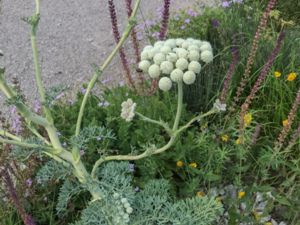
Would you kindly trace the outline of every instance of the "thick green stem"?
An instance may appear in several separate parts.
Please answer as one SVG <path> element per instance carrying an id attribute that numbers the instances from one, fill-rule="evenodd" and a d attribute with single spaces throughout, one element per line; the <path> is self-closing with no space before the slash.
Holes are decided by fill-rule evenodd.
<path id="1" fill-rule="evenodd" d="M 173 132 L 177 130 L 178 128 L 181 116 L 183 104 L 183 85 L 182 81 L 179 81 L 178 84 L 178 98 L 177 111 L 173 127 Z"/>
<path id="2" fill-rule="evenodd" d="M 138 116 L 143 120 L 147 122 L 155 124 L 160 126 L 164 128 L 168 134 L 171 134 L 172 132 L 167 123 L 166 123 L 162 121 L 160 121 L 154 120 L 148 117 L 143 115 L 143 114 L 136 112 L 134 113 Z"/>
<path id="3" fill-rule="evenodd" d="M 0 130 L 0 136 L 7 137 L 13 140 L 21 142 L 22 139 L 21 138 L 14 135 L 4 130 Z"/>
<path id="4" fill-rule="evenodd" d="M 121 38 L 119 42 L 111 53 L 105 61 L 98 71 L 95 72 L 91 80 L 88 85 L 86 92 L 83 98 L 77 120 L 75 132 L 75 136 L 78 136 L 80 132 L 84 112 L 87 102 L 89 96 L 99 77 L 107 67 L 118 52 L 127 39 L 129 35 L 135 24 L 137 11 L 141 0 L 136 0 L 135 6 L 130 17 L 128 22 L 127 27 Z M 79 158 L 79 149 L 77 148 L 73 148 L 73 154 L 75 158 Z"/>
<path id="5" fill-rule="evenodd" d="M 43 111 L 45 113 L 46 117 L 50 124 L 53 124 L 53 118 L 52 118 L 50 110 L 47 105 L 46 98 L 46 93 L 42 80 L 41 71 L 40 67 L 38 50 L 36 42 L 36 33 L 39 22 L 40 6 L 40 1 L 36 0 L 36 10 L 34 20 L 30 22 L 32 27 L 31 32 L 31 44 L 33 53 L 33 57 L 35 70 L 35 78 L 42 105 Z"/>

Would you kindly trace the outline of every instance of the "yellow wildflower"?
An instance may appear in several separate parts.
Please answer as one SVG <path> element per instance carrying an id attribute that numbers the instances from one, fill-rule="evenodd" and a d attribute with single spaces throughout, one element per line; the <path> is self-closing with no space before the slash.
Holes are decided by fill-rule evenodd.
<path id="1" fill-rule="evenodd" d="M 218 203 L 222 203 L 222 197 L 216 197 L 216 199 L 215 199 Z"/>
<path id="2" fill-rule="evenodd" d="M 287 81 L 294 81 L 296 79 L 297 75 L 295 72 L 291 72 L 293 73 L 289 73 L 287 79 Z"/>
<path id="3" fill-rule="evenodd" d="M 179 161 L 176 162 L 176 166 L 179 167 L 183 167 L 184 163 L 183 162 L 179 160 Z"/>
<path id="4" fill-rule="evenodd" d="M 204 197 L 205 195 L 206 194 L 202 191 L 198 191 L 196 194 L 196 196 L 200 197 Z"/>
<path id="5" fill-rule="evenodd" d="M 244 191 L 240 191 L 238 194 L 238 199 L 242 199 L 245 195 L 246 193 Z"/>
<path id="6" fill-rule="evenodd" d="M 289 125 L 289 122 L 287 118 L 286 120 L 284 120 L 282 121 L 282 125 L 285 127 Z"/>
<path id="7" fill-rule="evenodd" d="M 257 221 L 259 221 L 261 217 L 261 214 L 255 211 L 252 212 L 252 213 L 254 217 Z"/>
<path id="8" fill-rule="evenodd" d="M 272 225 L 272 222 L 267 222 L 265 223 L 263 224 L 265 225 Z"/>
<path id="9" fill-rule="evenodd" d="M 247 113 L 244 117 L 243 120 L 244 118 L 244 125 L 247 126 L 250 124 L 253 118 L 251 113 Z"/>
<path id="10" fill-rule="evenodd" d="M 197 163 L 193 162 L 194 163 L 190 163 L 189 166 L 193 168 L 197 168 L 198 164 L 197 166 Z"/>
<path id="11" fill-rule="evenodd" d="M 274 74 L 275 77 L 278 78 L 282 75 L 282 73 L 278 71 L 275 71 Z"/>
<path id="12" fill-rule="evenodd" d="M 238 145 L 242 144 L 241 143 L 241 139 L 239 138 L 238 138 L 235 140 L 235 144 Z"/>
<path id="13" fill-rule="evenodd" d="M 278 20 L 280 16 L 281 12 L 278 10 L 271 10 L 269 15 L 270 17 L 276 19 L 274 20 Z"/>
<path id="14" fill-rule="evenodd" d="M 229 138 L 229 136 L 225 134 L 226 135 L 222 135 L 221 138 L 221 140 L 224 142 L 228 142 Z"/>

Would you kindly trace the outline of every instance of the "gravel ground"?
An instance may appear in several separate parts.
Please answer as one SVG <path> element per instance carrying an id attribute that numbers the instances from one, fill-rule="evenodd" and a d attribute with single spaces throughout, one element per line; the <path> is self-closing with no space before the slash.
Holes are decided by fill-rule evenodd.
<path id="1" fill-rule="evenodd" d="M 62 84 L 67 85 L 72 89 L 83 81 L 88 81 L 93 71 L 91 64 L 100 64 L 112 49 L 114 45 L 109 15 L 107 8 L 107 1 L 103 0 L 59 0 L 51 1 L 41 0 L 41 19 L 38 32 L 38 45 L 43 78 L 46 87 L 58 85 Z M 17 76 L 21 82 L 22 89 L 30 101 L 36 98 L 36 93 L 29 32 L 29 25 L 20 19 L 32 15 L 35 8 L 33 0 L 0 0 L 0 50 L 5 54 L 0 61 L 6 68 L 6 76 L 9 80 L 12 76 Z M 216 4 L 216 1 L 210 0 L 191 1 L 173 0 L 171 11 L 196 5 L 203 4 L 212 6 Z M 163 0 L 142 0 L 141 10 L 146 17 L 151 16 L 151 11 L 155 15 L 156 9 L 162 5 Z M 122 71 L 119 66 L 118 57 L 113 62 L 103 76 L 103 80 L 109 77 L 116 79 L 121 76 Z M 121 30 L 126 22 L 126 13 L 124 0 L 115 0 Z M 2 92 L 0 95 L 0 109 L 5 109 Z"/>

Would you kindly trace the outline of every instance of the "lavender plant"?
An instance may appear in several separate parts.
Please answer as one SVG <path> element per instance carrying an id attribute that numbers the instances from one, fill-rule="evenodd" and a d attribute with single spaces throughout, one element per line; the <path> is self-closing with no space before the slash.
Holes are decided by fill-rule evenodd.
<path id="1" fill-rule="evenodd" d="M 36 138 L 25 139 L 6 130 L 0 130 L 0 143 L 16 146 L 25 151 L 31 151 L 48 156 L 60 166 L 55 166 L 51 163 L 44 166 L 39 178 L 46 180 L 61 167 L 67 168 L 59 171 L 64 183 L 61 189 L 58 201 L 57 211 L 62 214 L 73 196 L 83 191 L 88 191 L 92 197 L 90 204 L 82 214 L 83 218 L 77 224 L 129 224 L 149 224 L 143 221 L 134 223 L 134 216 L 138 209 L 138 205 L 152 204 L 150 200 L 143 197 L 135 199 L 130 177 L 126 176 L 125 163 L 106 162 L 113 161 L 134 161 L 164 152 L 172 147 L 180 134 L 194 123 L 208 116 L 225 110 L 227 106 L 218 100 L 212 109 L 191 119 L 188 123 L 180 126 L 181 114 L 183 106 L 183 84 L 191 85 L 195 82 L 196 76 L 201 70 L 200 58 L 203 62 L 208 63 L 214 59 L 211 46 L 208 42 L 190 39 L 172 39 L 165 42 L 161 41 L 145 48 L 141 55 L 142 60 L 139 67 L 153 78 L 158 78 L 160 74 L 166 75 L 159 80 L 160 90 L 167 91 L 171 89 L 173 80 L 177 85 L 178 95 L 177 111 L 171 128 L 168 122 L 154 120 L 136 111 L 137 106 L 130 98 L 122 104 L 121 117 L 129 123 L 136 116 L 146 122 L 155 124 L 163 128 L 169 137 L 169 141 L 163 146 L 146 145 L 141 154 L 117 155 L 102 155 L 95 163 L 90 172 L 85 166 L 80 149 L 90 138 L 99 137 L 104 140 L 115 137 L 105 128 L 82 128 L 82 122 L 86 105 L 90 94 L 98 79 L 114 57 L 119 51 L 131 32 L 136 22 L 136 15 L 141 0 L 136 1 L 123 36 L 116 38 L 117 44 L 102 66 L 96 68 L 91 80 L 86 89 L 79 112 L 74 135 L 70 140 L 71 146 L 67 147 L 61 141 L 59 132 L 55 126 L 46 92 L 42 82 L 42 76 L 39 61 L 37 45 L 37 32 L 40 19 L 40 0 L 35 0 L 36 6 L 35 14 L 26 20 L 31 27 L 31 41 L 35 71 L 35 78 L 40 98 L 42 109 L 41 115 L 34 112 L 24 103 L 15 89 L 8 85 L 4 76 L 5 70 L 0 68 L 0 89 L 5 95 L 10 104 L 14 105 L 25 121 L 26 125 Z M 205 224 L 213 220 L 220 206 L 208 199 L 201 200 L 197 199 L 192 199 L 173 204 L 167 203 L 161 204 L 165 211 L 161 212 L 161 219 L 158 224 Z M 47 133 L 46 138 L 39 131 L 42 127 Z M 193 208 L 201 206 L 203 210 L 196 212 Z M 179 208 L 185 209 L 178 216 L 177 212 Z M 138 221 L 141 215 L 137 213 Z M 164 189 L 159 186 L 157 190 Z M 156 204 L 160 203 L 154 199 Z M 68 174 L 72 170 L 72 175 Z"/>

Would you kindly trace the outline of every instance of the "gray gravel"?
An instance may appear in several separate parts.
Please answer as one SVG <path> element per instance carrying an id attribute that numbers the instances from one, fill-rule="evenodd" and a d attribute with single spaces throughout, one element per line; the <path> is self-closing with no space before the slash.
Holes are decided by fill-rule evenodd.
<path id="1" fill-rule="evenodd" d="M 106 0 L 57 0 L 53 1 L 41 0 L 41 19 L 38 32 L 38 42 L 43 78 L 46 87 L 62 84 L 68 85 L 72 89 L 84 81 L 88 81 L 93 71 L 91 65 L 94 63 L 98 64 L 102 62 L 114 45 L 109 16 Z M 0 49 L 4 55 L 0 61 L 6 68 L 6 77 L 10 80 L 12 76 L 17 76 L 21 82 L 23 91 L 30 101 L 36 98 L 36 91 L 35 84 L 29 32 L 29 25 L 20 19 L 29 16 L 34 12 L 34 0 L 0 0 Z M 150 16 L 151 12 L 155 13 L 156 9 L 163 4 L 163 0 L 142 0 L 141 10 L 146 16 Z M 210 5 L 214 5 L 215 1 L 204 0 L 198 1 L 191 1 L 173 0 L 172 9 L 173 11 L 183 7 L 187 7 L 196 4 L 199 8 L 199 3 L 204 3 Z M 115 59 L 103 76 L 103 80 L 109 77 L 117 78 L 121 76 L 122 71 L 119 65 L 118 59 Z M 126 13 L 124 0 L 115 0 L 121 30 L 126 22 Z M 3 103 L 3 95 L 0 93 L 0 108 L 5 107 Z"/>

